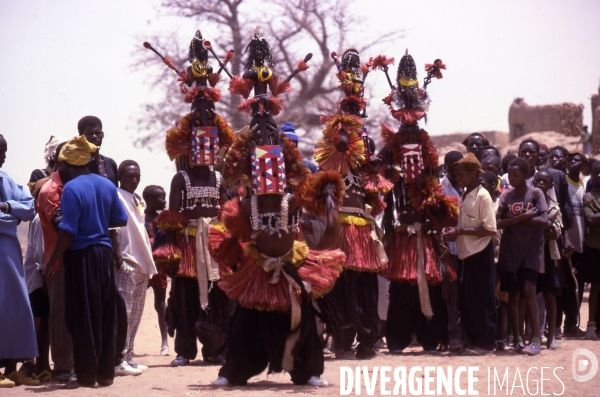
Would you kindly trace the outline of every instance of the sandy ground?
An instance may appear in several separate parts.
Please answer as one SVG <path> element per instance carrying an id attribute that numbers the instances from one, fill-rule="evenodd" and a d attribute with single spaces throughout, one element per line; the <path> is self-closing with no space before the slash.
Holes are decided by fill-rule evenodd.
<path id="1" fill-rule="evenodd" d="M 269 375 L 265 372 L 251 379 L 246 387 L 234 387 L 219 389 L 212 388 L 209 383 L 217 377 L 219 366 L 206 366 L 199 358 L 186 367 L 173 368 L 169 365 L 174 356 L 164 357 L 159 355 L 160 337 L 153 305 L 153 292 L 149 288 L 144 314 L 135 345 L 136 361 L 149 367 L 142 375 L 135 377 L 118 377 L 109 388 L 65 390 L 60 384 L 50 382 L 37 387 L 18 387 L 11 389 L 0 389 L 0 396 L 30 396 L 38 394 L 53 396 L 121 396 L 253 395 L 259 396 L 302 395 L 340 395 L 340 367 L 349 367 L 355 375 L 357 366 L 365 367 L 369 377 L 373 376 L 376 367 L 392 367 L 387 374 L 392 380 L 386 386 L 387 391 L 392 391 L 395 384 L 393 370 L 397 367 L 406 367 L 407 379 L 411 367 L 439 366 L 447 373 L 449 367 L 453 367 L 453 375 L 459 366 L 480 367 L 474 374 L 478 378 L 473 388 L 481 395 L 494 395 L 494 367 L 501 380 L 508 371 L 508 377 L 502 390 L 497 382 L 495 395 L 541 395 L 541 367 L 550 367 L 544 369 L 543 394 L 571 396 L 598 396 L 600 386 L 600 373 L 586 383 L 575 382 L 572 375 L 573 353 L 578 348 L 588 349 L 600 359 L 600 341 L 588 341 L 576 339 L 562 339 L 560 350 L 552 351 L 544 349 L 540 356 L 530 357 L 506 352 L 480 357 L 456 356 L 445 354 L 438 356 L 424 355 L 420 348 L 410 348 L 401 356 L 391 356 L 382 351 L 379 356 L 369 361 L 358 361 L 325 359 L 325 372 L 322 377 L 330 383 L 329 387 L 317 389 L 312 387 L 293 385 L 286 373 Z M 587 301 L 584 301 L 582 309 L 582 324 L 587 322 Z M 381 380 L 379 371 L 374 395 L 381 395 Z M 466 390 L 467 385 L 466 372 L 460 376 L 460 387 Z M 363 375 L 361 379 L 361 395 L 368 395 Z M 424 371 L 416 372 L 417 382 L 422 381 Z M 435 392 L 438 381 L 434 380 L 431 389 Z M 352 388 L 351 395 L 356 395 L 356 388 Z M 488 366 L 491 375 L 488 380 Z M 170 339 L 171 349 L 174 341 Z M 411 394 L 407 387 L 406 394 Z"/>

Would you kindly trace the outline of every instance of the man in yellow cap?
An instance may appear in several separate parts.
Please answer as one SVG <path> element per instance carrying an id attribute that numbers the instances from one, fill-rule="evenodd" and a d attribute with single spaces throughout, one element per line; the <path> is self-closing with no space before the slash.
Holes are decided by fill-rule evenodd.
<path id="1" fill-rule="evenodd" d="M 87 141 L 86 136 L 82 135 L 69 140 L 60 151 L 59 160 L 66 162 L 66 172 L 71 180 L 65 184 L 61 200 L 62 218 L 58 226 L 59 232 L 56 246 L 47 262 L 45 273 L 49 281 L 53 279 L 57 260 L 63 255 L 65 286 L 65 300 L 70 303 L 66 307 L 66 324 L 73 341 L 74 367 L 79 386 L 90 387 L 112 385 L 114 376 L 116 317 L 116 293 L 111 240 L 109 236 L 109 227 L 126 226 L 128 216 L 118 198 L 116 187 L 107 179 L 91 173 L 88 166 L 91 157 L 97 150 L 97 146 Z"/>

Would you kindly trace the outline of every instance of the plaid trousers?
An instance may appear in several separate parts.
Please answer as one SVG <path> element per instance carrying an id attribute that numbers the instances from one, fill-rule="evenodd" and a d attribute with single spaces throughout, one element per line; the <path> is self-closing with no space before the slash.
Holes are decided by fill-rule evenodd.
<path id="1" fill-rule="evenodd" d="M 125 347 L 123 354 L 126 361 L 131 361 L 133 356 L 134 340 L 140 324 L 145 303 L 146 291 L 149 279 L 149 275 L 141 272 L 135 265 L 131 265 L 124 261 L 122 266 L 115 274 L 115 281 L 118 289 L 126 303 L 128 324 L 127 337 Z"/>

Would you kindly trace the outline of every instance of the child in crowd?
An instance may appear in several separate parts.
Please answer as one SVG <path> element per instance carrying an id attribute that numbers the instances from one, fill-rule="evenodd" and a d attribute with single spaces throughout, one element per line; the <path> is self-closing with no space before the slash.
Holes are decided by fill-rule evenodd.
<path id="1" fill-rule="evenodd" d="M 566 167 L 566 173 L 568 184 L 568 193 L 571 200 L 573 211 L 573 223 L 572 227 L 567 229 L 564 235 L 565 239 L 565 256 L 571 260 L 572 267 L 577 269 L 582 261 L 583 257 L 583 250 L 585 235 L 585 222 L 583 210 L 583 199 L 585 192 L 585 187 L 581 178 L 580 174 L 587 162 L 587 158 L 580 152 L 576 151 L 568 154 L 565 159 Z M 578 299 L 579 307 L 575 301 L 574 283 L 569 283 L 565 297 L 569 300 L 565 309 L 564 336 L 577 337 L 585 336 L 583 331 L 577 323 L 577 315 L 579 311 L 583 296 L 583 288 L 584 284 L 580 274 L 578 272 L 576 276 L 579 287 L 578 294 Z"/>
<path id="2" fill-rule="evenodd" d="M 583 281 L 591 283 L 589 298 L 589 319 L 585 336 L 585 339 L 592 340 L 596 340 L 596 323 L 594 320 L 596 316 L 600 291 L 600 161 L 595 161 L 591 168 L 591 178 L 594 186 L 591 191 L 585 195 L 584 213 L 587 227 L 589 231 L 585 239 L 584 253 L 584 257 L 580 267 L 580 274 Z"/>
<path id="3" fill-rule="evenodd" d="M 486 156 L 493 155 L 499 158 L 501 157 L 499 150 L 495 147 L 491 145 L 488 145 L 483 147 L 481 155 L 481 162 L 482 164 Z"/>
<path id="4" fill-rule="evenodd" d="M 519 157 L 512 153 L 508 153 L 502 158 L 501 163 L 501 175 L 503 175 L 507 173 L 508 171 L 508 166 L 509 164 L 513 159 Z"/>
<path id="5" fill-rule="evenodd" d="M 445 234 L 449 240 L 456 240 L 458 251 L 458 256 L 462 266 L 462 270 L 459 276 L 459 305 L 462 323 L 470 343 L 467 352 L 477 355 L 491 353 L 494 347 L 497 318 L 496 303 L 494 290 L 495 284 L 495 275 L 493 245 L 490 237 L 496 234 L 496 224 L 494 204 L 487 190 L 480 185 L 478 177 L 482 170 L 479 162 L 473 153 L 468 153 L 465 157 L 455 163 L 454 168 L 460 187 L 465 189 L 462 198 L 457 228 L 450 228 Z"/>
<path id="6" fill-rule="evenodd" d="M 536 188 L 529 187 L 526 182 L 526 177 L 529 173 L 529 162 L 522 158 L 515 158 L 509 163 L 508 172 L 508 179 L 510 184 L 514 189 L 503 193 L 499 201 L 497 216 L 497 227 L 504 230 L 501 240 L 498 265 L 501 282 L 501 290 L 509 293 L 509 305 L 508 316 L 510 327 L 517 338 L 514 345 L 516 352 L 532 355 L 538 355 L 541 350 L 541 344 L 537 302 L 536 301 L 536 283 L 541 264 L 544 240 L 542 227 L 546 225 L 548 208 L 542 191 Z M 519 297 L 525 298 L 532 329 L 533 337 L 530 344 L 526 347 L 523 342 L 524 330 L 519 319 Z"/>
<path id="7" fill-rule="evenodd" d="M 149 185 L 143 190 L 142 197 L 146 203 L 145 216 L 145 225 L 153 251 L 166 244 L 166 237 L 156 224 L 156 220 L 160 212 L 166 208 L 166 192 L 162 187 L 155 185 Z M 168 283 L 166 271 L 159 268 L 157 273 L 149 281 L 148 286 L 153 288 L 154 296 L 154 307 L 158 316 L 158 323 L 161 336 L 161 344 L 160 355 L 165 356 L 170 355 L 168 340 L 167 325 L 165 320 L 166 306 L 166 291 Z"/>
<path id="8" fill-rule="evenodd" d="M 117 176 L 119 183 L 118 196 L 128 216 L 127 226 L 120 228 L 117 237 L 117 246 L 115 250 L 117 271 L 115 275 L 116 284 L 126 303 L 128 326 L 123 366 L 130 366 L 136 369 L 143 370 L 148 367 L 136 364 L 133 360 L 134 339 L 140 324 L 145 303 L 146 293 L 149 277 L 157 273 L 152 256 L 150 241 L 146 232 L 144 212 L 145 204 L 142 198 L 135 193 L 140 181 L 140 167 L 134 160 L 125 160 L 118 167 Z"/>
<path id="9" fill-rule="evenodd" d="M 593 164 L 597 161 L 595 158 L 591 157 L 587 157 L 587 162 L 582 171 L 583 179 L 583 185 L 587 192 L 591 191 L 592 185 L 593 187 L 593 182 L 590 183 L 591 179 L 591 168 Z"/>
<path id="10" fill-rule="evenodd" d="M 552 174 L 546 170 L 542 170 L 537 172 L 534 178 L 534 186 L 543 191 L 548 207 L 548 221 L 544 229 L 544 260 L 542 270 L 538 276 L 536 290 L 539 293 L 543 293 L 547 318 L 548 329 L 547 346 L 550 349 L 555 349 L 559 346 L 556 340 L 556 295 L 562 287 L 560 282 L 559 273 L 560 247 L 559 240 L 561 235 L 562 225 L 562 215 L 558 203 L 548 195 L 549 190 L 552 189 L 554 180 Z M 542 328 L 545 324 L 541 324 Z"/>
<path id="11" fill-rule="evenodd" d="M 513 338 L 512 332 L 509 330 L 508 335 L 505 335 L 507 324 L 508 304 L 509 300 L 508 293 L 500 290 L 500 282 L 498 273 L 496 271 L 496 281 L 495 290 L 498 303 L 498 325 L 496 333 L 496 351 L 502 351 L 510 349 Z M 494 211 L 497 211 L 498 205 L 498 199 L 501 194 L 499 188 L 501 181 L 497 174 L 489 170 L 479 175 L 479 183 L 487 190 L 491 197 L 494 204 Z M 502 229 L 497 229 L 496 234 L 492 237 L 492 241 L 494 249 L 494 262 L 496 266 L 498 262 L 500 244 L 502 233 Z M 488 159 L 495 157 L 500 160 L 495 156 L 487 156 L 482 163 L 485 164 Z M 497 168 L 489 164 L 488 170 Z"/>
<path id="12" fill-rule="evenodd" d="M 502 170 L 502 163 L 500 157 L 493 155 L 487 155 L 482 161 L 482 168 L 484 172 L 488 171 L 493 173 L 496 177 L 498 181 L 495 185 L 495 192 L 498 198 L 507 188 L 508 184 L 502 182 L 501 174 Z"/>

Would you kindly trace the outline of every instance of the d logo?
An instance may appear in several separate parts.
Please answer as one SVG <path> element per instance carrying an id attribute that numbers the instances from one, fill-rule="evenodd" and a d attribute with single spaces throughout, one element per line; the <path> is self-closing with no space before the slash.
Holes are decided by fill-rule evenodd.
<path id="1" fill-rule="evenodd" d="M 590 380 L 595 376 L 598 371 L 598 361 L 596 357 L 590 350 L 582 348 L 578 348 L 573 352 L 572 359 L 572 374 L 575 381 L 581 383 L 586 382 Z M 589 372 L 587 374 L 581 375 L 577 372 L 582 372 L 589 368 Z M 585 356 L 585 359 L 579 356 Z"/>

